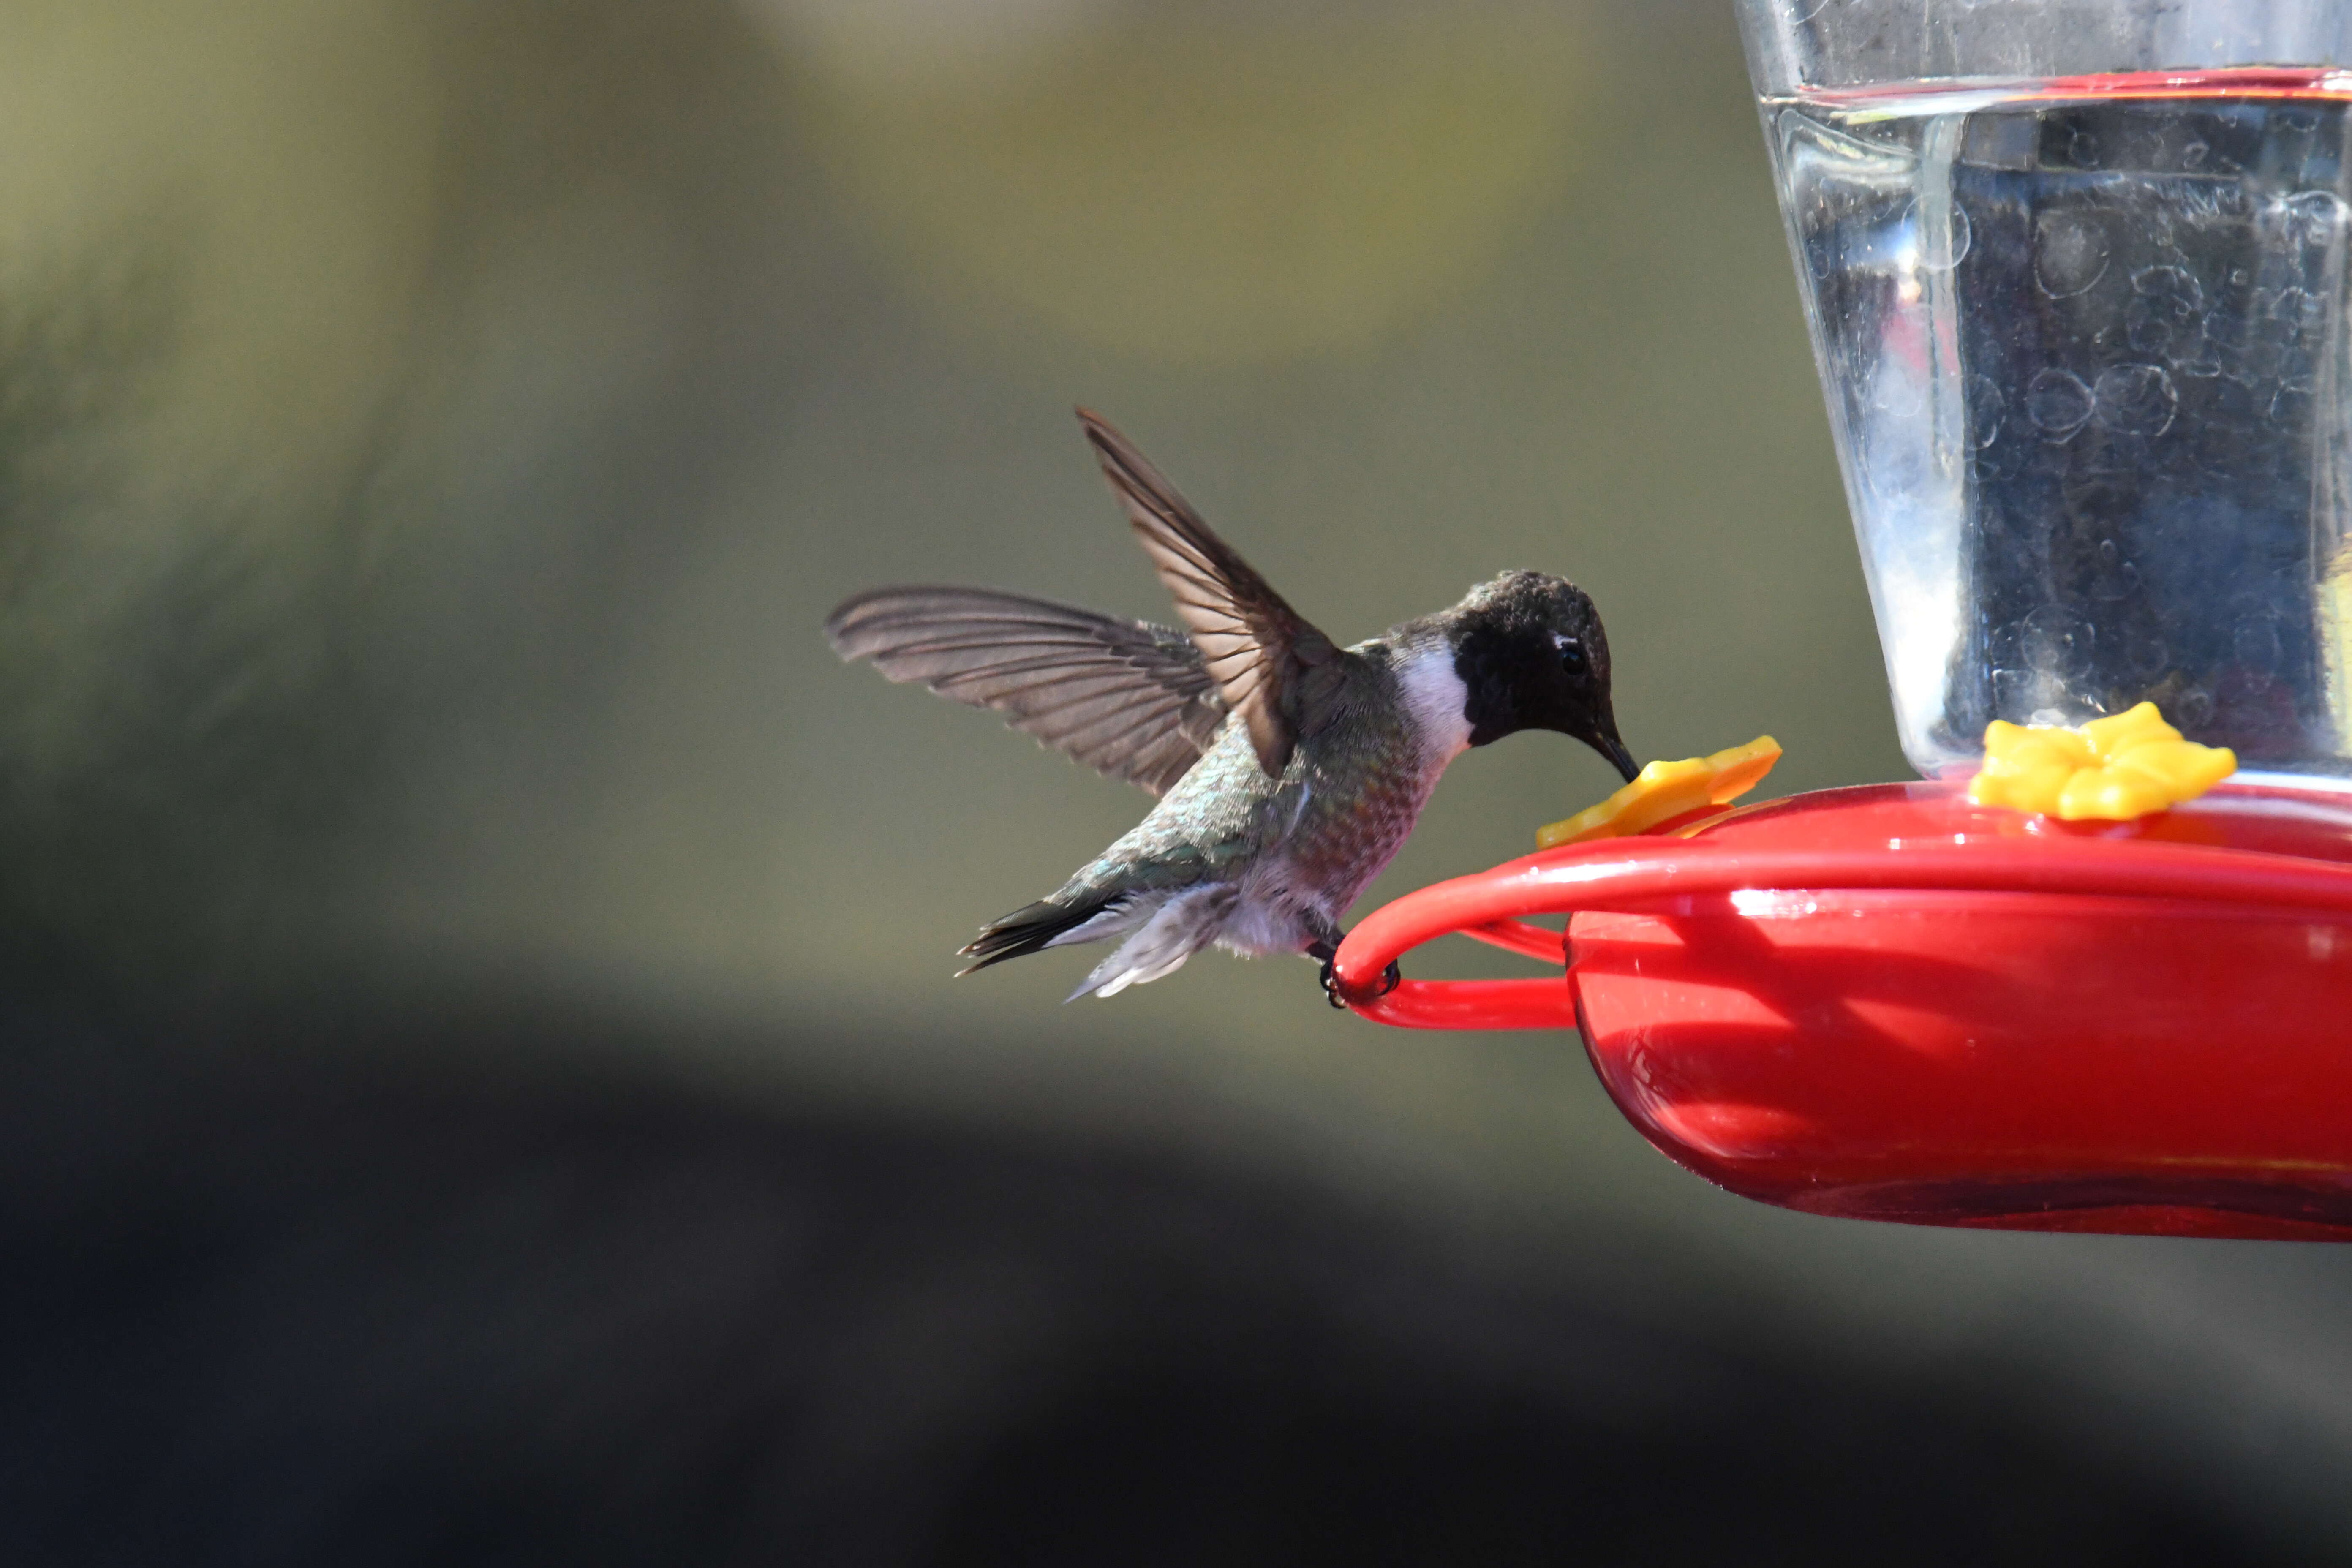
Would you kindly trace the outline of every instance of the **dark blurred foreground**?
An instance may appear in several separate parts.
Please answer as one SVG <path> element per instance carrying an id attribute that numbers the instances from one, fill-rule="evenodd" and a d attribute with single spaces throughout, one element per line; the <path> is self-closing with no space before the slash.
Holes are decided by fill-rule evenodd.
<path id="1" fill-rule="evenodd" d="M 1972 1354 L 1904 1368 L 1685 1328 L 1695 1282 L 1502 1253 L 1362 1211 L 1289 1182 L 1240 1178 L 1066 1139 L 745 1106 L 627 1068 L 667 1043 L 642 1024 L 473 999 L 163 1028 L 100 1022 L 65 1007 L 12 1012 L 0 1060 L 0 1271 L 10 1363 L 0 1391 L 0 1509 L 12 1562 L 211 1564 L 514 1562 L 1138 1563 L 2098 1563 L 2304 1561 L 2253 1518 L 2220 1516 L 2057 1444 L 2004 1409 L 2014 1373 Z"/>

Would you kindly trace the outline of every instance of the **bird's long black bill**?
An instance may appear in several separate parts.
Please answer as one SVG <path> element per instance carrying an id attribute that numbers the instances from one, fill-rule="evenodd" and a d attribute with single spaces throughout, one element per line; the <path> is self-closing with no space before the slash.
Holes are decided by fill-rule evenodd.
<path id="1" fill-rule="evenodd" d="M 1615 766 L 1628 784 L 1634 782 L 1639 775 L 1641 767 L 1624 743 L 1612 733 L 1591 742 L 1600 752 Z"/>

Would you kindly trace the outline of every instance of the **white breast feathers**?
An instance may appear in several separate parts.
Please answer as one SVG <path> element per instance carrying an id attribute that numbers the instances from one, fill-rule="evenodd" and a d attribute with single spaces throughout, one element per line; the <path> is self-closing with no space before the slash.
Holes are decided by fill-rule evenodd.
<path id="1" fill-rule="evenodd" d="M 1468 747 L 1472 727 L 1465 713 L 1468 694 L 1466 685 L 1455 670 L 1454 651 L 1443 641 L 1400 651 L 1394 668 L 1408 721 L 1423 745 L 1426 765 L 1439 770 Z"/>

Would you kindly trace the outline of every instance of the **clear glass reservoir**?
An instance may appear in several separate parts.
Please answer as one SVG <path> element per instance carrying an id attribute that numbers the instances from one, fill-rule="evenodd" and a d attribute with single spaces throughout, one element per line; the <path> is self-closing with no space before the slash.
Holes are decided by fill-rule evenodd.
<path id="1" fill-rule="evenodd" d="M 1951 7 L 1922 24 L 1917 7 L 1854 0 L 1744 0 L 1762 115 L 1908 758 L 1929 777 L 1973 766 L 1987 721 L 2076 723 L 2150 700 L 2192 740 L 2234 747 L 2247 773 L 2352 782 L 2352 397 L 2347 267 L 2352 227 L 2352 72 L 2339 71 L 2345 6 L 2319 5 L 2242 8 L 2146 4 Z"/>

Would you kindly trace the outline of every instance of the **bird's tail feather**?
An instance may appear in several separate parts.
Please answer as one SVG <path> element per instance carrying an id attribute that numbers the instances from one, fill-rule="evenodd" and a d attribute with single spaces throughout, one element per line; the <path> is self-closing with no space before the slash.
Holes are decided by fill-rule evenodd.
<path id="1" fill-rule="evenodd" d="M 1193 953 L 1215 939 L 1238 900 L 1238 889 L 1228 883 L 1190 889 L 1167 899 L 1109 955 L 1097 965 L 1066 1002 L 1091 994 L 1107 998 L 1133 984 L 1149 983 L 1175 971 Z"/>
<path id="2" fill-rule="evenodd" d="M 1124 900 L 1115 894 L 1089 901 L 1065 904 L 1049 900 L 1036 901 L 991 922 L 959 953 L 974 961 L 959 972 L 959 977 L 1073 939 L 1078 929 L 1101 917 L 1117 913 Z"/>

